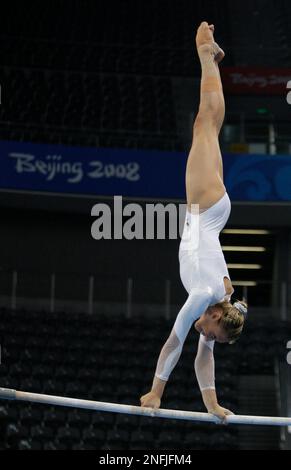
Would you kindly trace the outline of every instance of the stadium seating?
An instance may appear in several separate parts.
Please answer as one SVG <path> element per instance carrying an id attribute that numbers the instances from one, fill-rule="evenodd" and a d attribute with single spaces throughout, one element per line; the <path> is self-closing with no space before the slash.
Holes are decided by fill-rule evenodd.
<path id="1" fill-rule="evenodd" d="M 2 308 L 1 313 L 1 334 L 5 336 L 6 331 L 17 330 L 17 340 L 14 344 L 15 355 L 6 355 L 7 345 L 3 346 L 3 363 L 0 367 L 0 385 L 30 391 L 104 401 L 138 405 L 140 396 L 148 390 L 153 376 L 156 358 L 153 354 L 153 349 L 158 350 L 161 345 L 160 336 L 169 330 L 169 322 L 160 318 L 128 319 L 119 314 L 111 318 L 101 314 L 95 317 L 89 317 L 85 314 L 52 314 L 41 312 L 41 322 L 37 312 L 12 311 Z M 151 449 L 235 449 L 239 446 L 236 437 L 237 429 L 218 433 L 216 426 L 206 426 L 195 423 L 116 414 L 24 403 L 3 402 L 0 407 L 1 449 Z M 264 374 L 273 372 L 275 358 L 282 354 L 282 345 L 291 334 L 290 325 L 279 321 L 274 334 L 274 322 L 265 320 L 262 328 L 254 328 L 253 324 L 247 325 L 245 334 L 231 349 L 232 359 L 229 354 L 230 346 L 217 344 L 215 350 L 217 391 L 222 405 L 237 412 L 237 378 L 239 374 Z M 186 342 L 182 357 L 172 375 L 165 391 L 163 406 L 167 408 L 205 411 L 194 373 L 193 362 L 197 340 L 190 334 Z M 115 354 L 126 335 L 131 338 L 127 353 L 123 350 L 123 355 Z M 89 360 L 93 352 L 102 356 L 103 360 L 95 368 Z M 68 342 L 56 343 L 56 337 L 64 338 L 74 331 L 76 336 Z M 272 334 L 274 340 L 271 354 L 266 354 L 265 345 Z M 33 340 L 37 327 L 39 331 L 39 341 Z M 61 354 L 52 349 L 57 343 Z M 71 360 L 81 354 L 75 365 Z M 143 331 L 143 343 L 139 340 Z M 147 337 L 152 339 L 148 347 Z M 25 351 L 21 348 L 25 342 Z M 147 348 L 141 346 L 147 343 Z"/>

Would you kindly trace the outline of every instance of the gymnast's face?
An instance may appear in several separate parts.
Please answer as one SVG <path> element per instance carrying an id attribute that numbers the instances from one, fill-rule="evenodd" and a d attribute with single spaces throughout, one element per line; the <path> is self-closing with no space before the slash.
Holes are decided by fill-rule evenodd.
<path id="1" fill-rule="evenodd" d="M 213 306 L 208 308 L 195 323 L 195 329 L 200 333 L 206 337 L 206 341 L 214 340 L 220 343 L 226 343 L 229 341 L 227 335 L 221 325 L 219 323 L 220 318 L 221 320 L 222 313 L 221 309 L 217 307 Z"/>

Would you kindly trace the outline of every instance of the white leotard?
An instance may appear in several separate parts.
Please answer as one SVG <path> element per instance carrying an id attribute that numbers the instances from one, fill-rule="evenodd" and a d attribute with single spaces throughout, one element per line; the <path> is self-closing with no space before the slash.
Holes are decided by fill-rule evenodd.
<path id="1" fill-rule="evenodd" d="M 219 239 L 219 234 L 224 227 L 230 215 L 231 204 L 227 193 L 207 210 L 199 214 L 192 214 L 187 210 L 183 233 L 179 250 L 180 274 L 182 283 L 189 294 L 191 289 L 198 286 L 205 288 L 211 289 L 211 305 L 222 301 L 225 296 L 224 277 L 229 278 L 229 274 Z"/>
<path id="2" fill-rule="evenodd" d="M 161 351 L 157 365 L 155 376 L 163 380 L 168 379 L 180 356 L 184 342 L 192 325 L 205 311 L 208 307 L 224 300 L 230 300 L 230 296 L 225 293 L 224 277 L 230 278 L 218 236 L 226 223 L 230 214 L 231 204 L 226 192 L 223 197 L 207 210 L 196 215 L 187 211 L 179 251 L 180 273 L 182 282 L 189 295 L 178 315 L 171 333 Z M 214 368 L 213 351 L 214 341 L 207 341 L 201 334 L 195 365 L 196 374 L 201 389 L 214 388 Z"/>

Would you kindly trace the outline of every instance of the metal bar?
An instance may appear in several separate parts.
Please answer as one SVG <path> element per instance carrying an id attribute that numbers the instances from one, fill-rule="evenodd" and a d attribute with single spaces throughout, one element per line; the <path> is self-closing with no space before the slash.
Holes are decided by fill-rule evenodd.
<path id="1" fill-rule="evenodd" d="M 4 388 L 0 388 L 0 399 L 4 399 L 22 401 L 26 401 L 51 405 L 88 409 L 96 411 L 101 411 L 161 418 L 172 419 L 178 419 L 195 421 L 210 422 L 218 424 L 222 421 L 214 415 L 208 413 L 163 409 L 156 409 L 112 403 L 102 402 L 80 399 L 64 397 L 33 393 Z M 258 416 L 236 415 L 230 415 L 226 417 L 226 423 L 231 424 L 262 425 L 275 426 L 291 426 L 291 417 L 276 417 Z"/>

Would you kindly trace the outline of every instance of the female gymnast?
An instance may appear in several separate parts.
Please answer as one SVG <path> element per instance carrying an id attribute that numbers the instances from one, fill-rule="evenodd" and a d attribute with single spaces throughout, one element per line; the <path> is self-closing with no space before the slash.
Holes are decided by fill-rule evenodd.
<path id="1" fill-rule="evenodd" d="M 224 119 L 225 109 L 224 99 L 218 64 L 223 58 L 225 54 L 213 39 L 214 27 L 203 21 L 197 30 L 196 43 L 202 71 L 200 93 L 200 104 L 193 128 L 193 138 L 186 169 L 186 185 L 187 209 L 184 228 L 179 250 L 180 274 L 182 282 L 189 295 L 178 315 L 170 335 L 160 352 L 151 391 L 140 398 L 141 406 L 146 407 L 159 408 L 166 383 L 181 354 L 183 345 L 191 326 L 195 323 L 195 328 L 200 334 L 198 349 L 195 361 L 195 370 L 204 403 L 208 412 L 214 414 L 224 422 L 227 415 L 233 413 L 218 404 L 215 388 L 213 350 L 215 341 L 232 343 L 236 341 L 241 333 L 247 312 L 247 304 L 242 301 L 230 302 L 233 289 L 219 240 L 219 234 L 229 218 L 231 204 L 223 182 L 222 156 L 220 151 L 218 137 Z M 199 208 L 195 215 L 195 207 Z"/>

